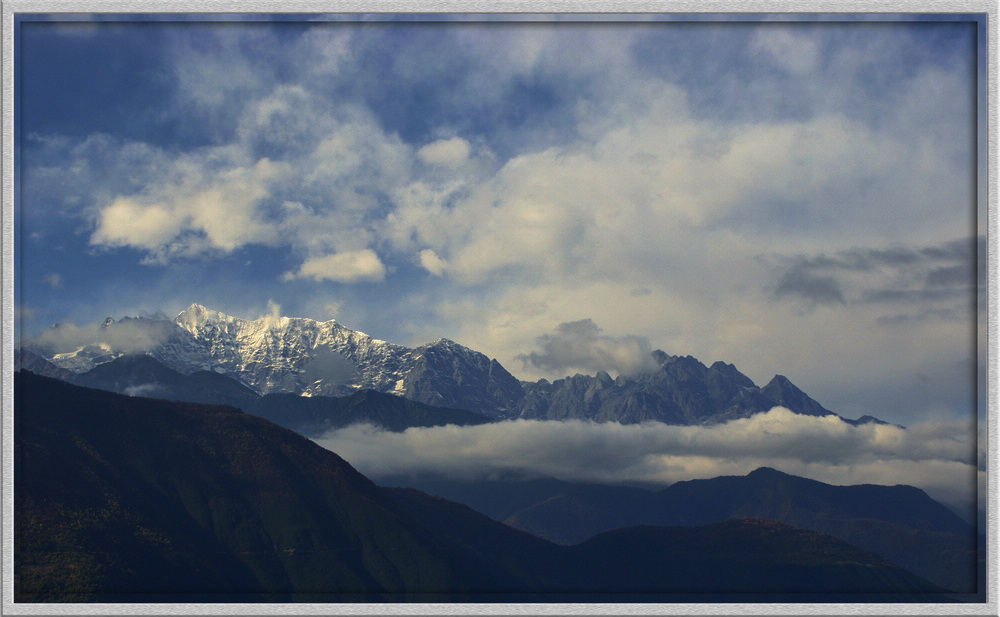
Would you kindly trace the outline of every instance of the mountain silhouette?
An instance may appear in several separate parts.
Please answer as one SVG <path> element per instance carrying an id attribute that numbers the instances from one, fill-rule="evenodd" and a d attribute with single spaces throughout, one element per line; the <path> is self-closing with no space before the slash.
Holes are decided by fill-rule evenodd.
<path id="1" fill-rule="evenodd" d="M 372 424 L 391 431 L 401 431 L 414 426 L 427 426 L 483 424 L 493 420 L 485 416 L 464 410 L 434 407 L 398 396 L 367 390 L 358 391 L 342 397 L 306 396 L 278 393 L 261 396 L 248 387 L 229 377 L 210 371 L 197 371 L 186 375 L 169 368 L 149 355 L 126 355 L 98 365 L 85 373 L 78 374 L 62 369 L 27 351 L 22 351 L 23 363 L 43 369 L 50 376 L 78 385 L 134 396 L 198 403 L 229 405 L 269 420 L 311 438 L 320 437 L 327 431 L 359 423 Z"/>
<path id="2" fill-rule="evenodd" d="M 799 477 L 764 467 L 745 475 L 678 482 L 657 492 L 640 488 L 567 482 L 550 479 L 459 481 L 439 477 L 383 479 L 381 483 L 410 485 L 442 497 L 465 503 L 500 522 L 563 545 L 577 544 L 603 532 L 636 525 L 694 526 L 747 517 L 772 520 L 830 535 L 880 555 L 945 588 L 961 593 L 975 593 L 984 586 L 983 540 L 971 525 L 916 487 L 871 485 L 837 486 Z"/>
<path id="3" fill-rule="evenodd" d="M 941 589 L 877 556 L 826 536 L 775 523 L 727 521 L 714 528 L 633 528 L 602 534 L 577 546 L 561 546 L 505 526 L 464 506 L 414 491 L 379 488 L 336 455 L 296 433 L 231 407 L 132 397 L 76 386 L 23 371 L 15 374 L 15 589 L 16 602 L 413 601 L 614 601 L 618 599 L 713 601 L 735 596 L 762 601 L 950 601 Z"/>

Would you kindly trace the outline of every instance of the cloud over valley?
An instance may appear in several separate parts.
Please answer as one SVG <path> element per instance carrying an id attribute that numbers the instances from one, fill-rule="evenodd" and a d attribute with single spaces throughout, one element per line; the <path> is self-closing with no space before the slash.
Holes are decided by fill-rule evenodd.
<path id="1" fill-rule="evenodd" d="M 966 422 L 922 423 L 905 428 L 871 423 L 853 427 L 835 417 L 804 417 L 777 406 L 768 412 L 714 426 L 629 425 L 575 421 L 538 421 L 520 420 L 465 427 L 453 426 L 408 429 L 397 434 L 362 424 L 336 430 L 315 441 L 342 456 L 363 473 L 373 478 L 431 474 L 467 480 L 503 477 L 551 477 L 568 481 L 663 486 L 677 481 L 726 475 L 743 475 L 763 465 L 832 484 L 909 484 L 923 489 L 937 499 L 968 507 L 986 474 L 977 468 L 976 430 Z"/>

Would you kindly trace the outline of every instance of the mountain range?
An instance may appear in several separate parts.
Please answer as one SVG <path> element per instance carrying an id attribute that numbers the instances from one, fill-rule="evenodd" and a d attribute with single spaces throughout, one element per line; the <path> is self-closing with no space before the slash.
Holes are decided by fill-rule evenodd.
<path id="1" fill-rule="evenodd" d="M 655 371 L 613 378 L 605 372 L 532 382 L 518 381 L 495 360 L 446 339 L 412 349 L 374 339 L 335 323 L 273 316 L 247 321 L 194 305 L 172 320 L 160 317 L 109 319 L 101 326 L 101 343 L 60 351 L 53 343 L 66 326 L 56 326 L 16 350 L 16 534 L 18 550 L 17 596 L 38 601 L 238 601 L 278 600 L 606 601 L 608 595 L 642 601 L 856 601 L 860 592 L 867 601 L 935 601 L 984 589 L 983 538 L 952 512 L 915 487 L 832 486 L 763 468 L 746 476 L 679 482 L 661 491 L 538 480 L 464 482 L 431 478 L 381 479 L 377 487 L 338 457 L 327 458 L 298 437 L 318 438 L 335 428 L 366 422 L 397 432 L 412 427 L 479 424 L 514 418 L 709 425 L 764 412 L 778 405 L 809 416 L 834 415 L 779 374 L 761 388 L 731 365 L 653 351 Z M 823 584 L 803 577 L 807 571 L 824 578 Z M 882 422 L 867 415 L 850 423 Z"/>
<path id="2" fill-rule="evenodd" d="M 54 369 L 84 375 L 127 355 L 148 355 L 175 372 L 207 382 L 212 373 L 227 376 L 258 395 L 288 393 L 309 396 L 341 397 L 363 390 L 392 394 L 433 406 L 474 412 L 495 419 L 584 419 L 625 423 L 660 422 L 685 425 L 713 424 L 760 413 L 779 405 L 798 413 L 816 416 L 835 415 L 779 374 L 761 388 L 730 364 L 716 362 L 709 367 L 690 356 L 673 356 L 657 349 L 652 354 L 656 369 L 637 375 L 612 377 L 606 372 L 533 382 L 520 382 L 496 360 L 447 339 L 413 348 L 388 343 L 330 321 L 271 316 L 247 321 L 194 304 L 171 320 L 165 317 L 108 318 L 101 327 L 103 342 L 61 351 L 53 343 L 66 327 L 58 325 L 20 345 L 19 366 L 35 371 L 42 360 L 55 366 L 39 371 L 59 378 Z M 143 386 L 151 394 L 164 383 L 152 381 L 131 386 L 138 393 Z M 855 424 L 879 420 L 866 416 L 846 421 Z M 109 342 L 128 339 L 127 346 Z"/>
<path id="3" fill-rule="evenodd" d="M 337 456 L 298 434 L 235 408 L 131 396 L 87 388 L 21 371 L 15 375 L 14 584 L 15 602 L 470 601 L 621 601 L 918 602 L 952 601 L 953 595 L 881 557 L 827 535 L 759 518 L 741 518 L 693 527 L 635 526 L 602 533 L 572 546 L 559 545 L 499 523 L 467 507 L 414 490 L 378 487 Z"/>
<path id="4" fill-rule="evenodd" d="M 58 367 L 31 352 L 21 349 L 16 356 L 16 365 L 39 375 L 51 377 L 77 385 L 129 395 L 187 402 L 227 405 L 235 407 L 311 438 L 318 438 L 333 429 L 360 423 L 376 425 L 390 431 L 402 431 L 406 428 L 451 425 L 471 425 L 492 422 L 490 418 L 470 411 L 436 407 L 397 396 L 369 390 L 360 390 L 344 397 L 303 396 L 290 393 L 273 393 L 262 396 L 233 379 L 215 372 L 199 371 L 185 375 L 167 367 L 151 356 L 141 355 L 120 356 L 83 373 L 75 373 Z"/>
<path id="5" fill-rule="evenodd" d="M 639 525 L 693 526 L 749 517 L 771 520 L 827 534 L 880 555 L 942 587 L 961 593 L 975 593 L 984 573 L 984 538 L 978 537 L 975 528 L 921 490 L 913 487 L 868 485 L 835 486 L 764 467 L 743 476 L 725 476 L 702 480 L 682 481 L 656 491 L 635 487 L 576 483 L 550 479 L 500 479 L 471 482 L 438 477 L 379 478 L 382 484 L 411 486 L 437 496 L 459 502 L 508 525 L 560 544 L 575 545 L 603 532 Z"/>

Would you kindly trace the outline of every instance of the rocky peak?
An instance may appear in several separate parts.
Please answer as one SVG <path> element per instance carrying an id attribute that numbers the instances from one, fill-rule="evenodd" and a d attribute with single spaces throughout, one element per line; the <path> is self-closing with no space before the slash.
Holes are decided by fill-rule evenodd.
<path id="1" fill-rule="evenodd" d="M 180 326 L 190 332 L 194 332 L 210 325 L 220 322 L 237 320 L 235 318 L 195 303 L 177 315 L 174 321 Z"/>
<path id="2" fill-rule="evenodd" d="M 796 386 L 786 377 L 778 374 L 759 392 L 774 405 L 779 405 L 805 415 L 822 416 L 834 414 L 832 412 L 822 407 L 819 403 L 812 399 Z"/>
<path id="3" fill-rule="evenodd" d="M 733 364 L 729 364 L 719 361 L 711 365 L 710 369 L 732 380 L 737 385 L 743 387 L 754 387 L 753 381 L 748 377 L 740 372 Z"/>
<path id="4" fill-rule="evenodd" d="M 473 411 L 495 418 L 583 419 L 629 423 L 654 420 L 675 424 L 716 423 L 760 413 L 778 404 L 808 416 L 832 414 L 779 374 L 762 390 L 732 365 L 717 361 L 709 368 L 692 356 L 672 356 L 659 349 L 650 353 L 661 369 L 638 375 L 620 375 L 614 380 L 606 371 L 535 383 L 519 382 L 499 362 L 445 337 L 413 349 L 391 344 L 334 322 L 277 316 L 276 311 L 254 320 L 239 319 L 194 303 L 172 319 L 165 317 L 105 320 L 107 336 L 100 335 L 94 343 L 63 353 L 25 345 L 58 367 L 80 373 L 127 353 L 146 353 L 173 370 L 186 375 L 199 371 L 212 371 L 231 377 L 262 394 L 279 392 L 323 396 L 345 396 L 362 389 L 399 395 L 419 402 Z M 137 344 L 127 349 L 114 348 L 110 343 L 124 338 L 110 333 L 119 328 Z"/>

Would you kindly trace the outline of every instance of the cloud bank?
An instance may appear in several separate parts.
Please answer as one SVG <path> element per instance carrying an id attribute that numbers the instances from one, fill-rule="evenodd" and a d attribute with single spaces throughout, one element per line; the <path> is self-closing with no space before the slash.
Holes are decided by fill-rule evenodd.
<path id="1" fill-rule="evenodd" d="M 579 421 L 549 422 L 521 420 L 467 427 L 412 428 L 393 434 L 364 424 L 336 430 L 315 441 L 340 455 L 369 477 L 438 474 L 458 479 L 472 480 L 511 475 L 551 477 L 569 481 L 666 485 L 682 480 L 744 474 L 763 466 L 833 484 L 906 484 L 920 487 L 939 500 L 968 507 L 975 499 L 977 484 L 986 478 L 977 468 L 976 430 L 967 422 L 922 423 L 905 429 L 896 426 L 870 424 L 854 427 L 835 417 L 806 417 L 777 406 L 768 412 L 714 426 L 627 425 Z"/>

